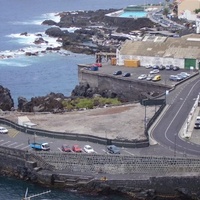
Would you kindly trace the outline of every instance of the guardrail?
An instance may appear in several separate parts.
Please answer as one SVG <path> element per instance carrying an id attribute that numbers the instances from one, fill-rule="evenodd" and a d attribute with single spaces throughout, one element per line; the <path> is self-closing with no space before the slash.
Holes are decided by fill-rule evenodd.
<path id="1" fill-rule="evenodd" d="M 56 132 L 38 129 L 34 128 L 30 128 L 19 125 L 9 120 L 4 118 L 0 118 L 0 123 L 11 127 L 21 132 L 23 132 L 34 136 L 35 135 L 46 137 L 61 139 L 72 140 L 84 141 L 102 144 L 104 145 L 108 145 L 113 144 L 120 147 L 133 148 L 140 148 L 149 146 L 149 143 L 148 138 L 143 140 L 125 140 L 113 139 L 113 140 L 96 136 L 89 135 L 85 134 L 72 133 L 60 132 Z"/>

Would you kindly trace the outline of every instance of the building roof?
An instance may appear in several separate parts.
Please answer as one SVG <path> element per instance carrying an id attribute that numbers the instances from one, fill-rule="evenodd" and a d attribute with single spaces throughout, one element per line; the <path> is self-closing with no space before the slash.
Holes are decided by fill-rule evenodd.
<path id="1" fill-rule="evenodd" d="M 144 37 L 142 41 L 136 41 L 126 40 L 126 41 L 120 48 L 120 54 L 123 55 L 134 55 L 143 56 L 158 57 L 162 57 L 183 58 L 187 58 L 200 59 L 200 35 L 198 34 L 191 34 L 178 38 L 166 37 L 154 36 Z"/>

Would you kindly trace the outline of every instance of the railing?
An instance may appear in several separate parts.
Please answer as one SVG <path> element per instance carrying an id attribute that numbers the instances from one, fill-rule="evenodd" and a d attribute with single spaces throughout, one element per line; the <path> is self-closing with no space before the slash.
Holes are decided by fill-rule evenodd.
<path id="1" fill-rule="evenodd" d="M 140 140 L 135 140 L 131 141 L 127 140 L 121 140 L 113 139 L 113 140 L 96 136 L 89 135 L 85 134 L 72 133 L 60 132 L 56 132 L 38 129 L 34 128 L 30 128 L 19 125 L 9 120 L 4 118 L 0 118 L 0 123 L 11 127 L 21 132 L 27 133 L 27 134 L 40 136 L 53 138 L 70 140 L 74 140 L 91 142 L 105 145 L 110 144 L 114 144 L 120 147 L 134 148 L 138 147 L 137 148 L 145 147 L 149 146 L 149 142 L 148 139 Z"/>

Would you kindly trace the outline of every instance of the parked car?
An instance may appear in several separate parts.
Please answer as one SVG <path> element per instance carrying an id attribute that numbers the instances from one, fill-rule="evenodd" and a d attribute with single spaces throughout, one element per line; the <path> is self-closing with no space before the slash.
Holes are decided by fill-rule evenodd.
<path id="1" fill-rule="evenodd" d="M 160 81 L 161 79 L 161 75 L 155 75 L 152 80 L 152 81 L 156 82 L 154 81 Z"/>
<path id="2" fill-rule="evenodd" d="M 8 132 L 8 130 L 4 127 L 0 127 L 0 134 L 7 134 Z"/>
<path id="3" fill-rule="evenodd" d="M 174 71 L 178 71 L 180 68 L 177 66 L 175 66 L 171 69 Z"/>
<path id="4" fill-rule="evenodd" d="M 130 77 L 131 75 L 131 74 L 127 72 L 123 74 L 123 77 Z"/>
<path id="5" fill-rule="evenodd" d="M 117 146 L 113 145 L 108 145 L 107 148 L 109 153 L 114 154 L 120 154 L 120 150 Z"/>
<path id="6" fill-rule="evenodd" d="M 191 75 L 186 72 L 182 72 L 178 75 L 180 75 L 184 78 L 186 78 L 190 76 Z"/>
<path id="7" fill-rule="evenodd" d="M 153 79 L 154 75 L 150 74 L 148 74 L 146 79 L 147 81 L 151 81 Z"/>
<path id="8" fill-rule="evenodd" d="M 151 68 L 155 69 L 159 69 L 159 66 L 157 65 L 155 65 Z"/>
<path id="9" fill-rule="evenodd" d="M 89 145 L 85 145 L 84 148 L 83 148 L 86 153 L 95 153 L 94 149 Z"/>
<path id="10" fill-rule="evenodd" d="M 166 65 L 165 68 L 167 70 L 171 70 L 171 67 L 168 65 Z"/>
<path id="11" fill-rule="evenodd" d="M 197 116 L 196 121 L 194 127 L 196 129 L 200 129 L 200 116 Z"/>
<path id="12" fill-rule="evenodd" d="M 120 70 L 116 71 L 112 74 L 115 75 L 121 75 L 122 73 L 122 71 Z"/>
<path id="13" fill-rule="evenodd" d="M 147 75 L 145 74 L 143 74 L 139 76 L 138 79 L 141 80 L 148 78 L 147 77 Z"/>
<path id="14" fill-rule="evenodd" d="M 153 67 L 150 65 L 145 66 L 146 69 L 149 69 Z"/>
<path id="15" fill-rule="evenodd" d="M 61 148 L 62 151 L 65 152 L 71 152 L 72 151 L 69 145 L 63 144 Z"/>
<path id="16" fill-rule="evenodd" d="M 153 69 L 155 70 L 150 71 L 150 74 L 154 74 L 159 73 L 159 70 L 157 69 Z"/>
<path id="17" fill-rule="evenodd" d="M 160 70 L 164 70 L 165 68 L 165 66 L 164 65 L 160 65 L 158 69 Z"/>
<path id="18" fill-rule="evenodd" d="M 81 153 L 82 151 L 82 149 L 78 146 L 80 145 L 73 145 L 72 148 L 73 151 L 77 153 Z"/>
<path id="19" fill-rule="evenodd" d="M 170 75 L 169 78 L 171 81 L 181 81 L 183 78 L 179 75 Z"/>

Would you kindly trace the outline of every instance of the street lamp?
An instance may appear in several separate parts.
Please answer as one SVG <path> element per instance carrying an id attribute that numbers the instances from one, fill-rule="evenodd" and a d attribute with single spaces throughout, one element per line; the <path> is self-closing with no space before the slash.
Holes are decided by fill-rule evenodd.
<path id="1" fill-rule="evenodd" d="M 174 151 L 174 157 L 176 157 L 176 146 L 177 134 L 175 133 L 174 137 L 175 136 Z"/>

